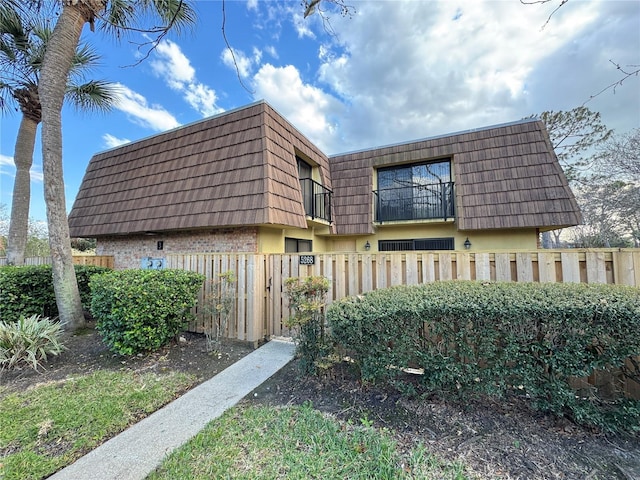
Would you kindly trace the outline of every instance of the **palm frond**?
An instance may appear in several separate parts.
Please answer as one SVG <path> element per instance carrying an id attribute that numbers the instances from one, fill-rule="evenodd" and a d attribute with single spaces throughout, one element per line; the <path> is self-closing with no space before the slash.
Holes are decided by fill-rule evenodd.
<path id="1" fill-rule="evenodd" d="M 79 110 L 106 112 L 118 103 L 119 95 L 119 90 L 114 84 L 103 80 L 92 80 L 80 85 L 67 85 L 66 98 Z"/>

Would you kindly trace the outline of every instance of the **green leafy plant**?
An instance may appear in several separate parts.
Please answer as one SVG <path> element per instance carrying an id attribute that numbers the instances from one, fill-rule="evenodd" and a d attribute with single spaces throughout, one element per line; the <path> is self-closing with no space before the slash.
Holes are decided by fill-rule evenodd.
<path id="1" fill-rule="evenodd" d="M 292 313 L 287 322 L 287 326 L 292 327 L 297 331 L 297 353 L 300 357 L 301 370 L 306 373 L 317 373 L 317 362 L 328 355 L 332 350 L 331 344 L 327 341 L 324 312 L 325 298 L 329 288 L 329 281 L 321 276 L 311 276 L 304 279 L 296 278 L 288 278 L 285 282 L 285 287 Z"/>
<path id="2" fill-rule="evenodd" d="M 40 315 L 44 317 L 55 318 L 59 316 L 52 281 L 52 265 L 42 265 L 40 266 L 12 266 L 0 267 L 0 318 L 6 322 L 15 322 L 22 316 Z M 91 297 L 89 286 L 89 280 L 92 275 L 109 271 L 111 270 L 106 267 L 74 265 L 83 308 L 88 311 L 90 307 Z"/>
<path id="3" fill-rule="evenodd" d="M 211 281 L 207 289 L 210 293 L 206 297 L 202 308 L 213 317 L 211 323 L 205 326 L 204 332 L 207 339 L 207 350 L 210 352 L 220 351 L 222 338 L 227 329 L 228 322 L 233 312 L 236 297 L 235 290 L 236 277 L 234 271 L 228 271 L 218 275 L 218 281 Z"/>
<path id="4" fill-rule="evenodd" d="M 417 382 L 422 390 L 461 398 L 481 394 L 496 397 L 514 395 L 528 399 L 535 408 L 606 430 L 640 430 L 640 402 L 626 398 L 616 385 L 625 376 L 630 382 L 638 379 L 638 362 L 633 360 L 640 355 L 640 291 L 635 288 L 612 285 L 468 282 L 453 281 L 384 289 L 335 302 L 328 308 L 327 317 L 334 340 L 353 358 L 365 381 L 388 383 L 411 391 Z M 589 376 L 597 371 L 607 372 L 612 380 L 608 389 L 586 384 L 580 391 L 572 387 L 575 379 Z M 403 372 L 403 367 L 416 367 L 424 372 L 419 381 L 410 381 Z"/>
<path id="5" fill-rule="evenodd" d="M 203 275 L 187 271 L 167 269 L 169 270 L 134 270 L 114 271 L 91 277 L 90 283 L 91 295 L 91 312 L 96 321 L 96 328 L 100 333 L 104 342 L 114 352 L 125 355 L 130 355 L 145 351 L 157 350 L 183 330 L 193 314 L 192 309 L 197 304 L 197 296 L 205 279 Z"/>
<path id="6" fill-rule="evenodd" d="M 36 370 L 40 368 L 44 369 L 43 362 L 47 360 L 49 355 L 59 355 L 65 348 L 62 343 L 63 331 L 60 324 L 52 321 L 48 318 L 42 318 L 36 315 L 28 317 L 22 317 L 16 322 L 8 322 L 0 321 L 0 370 L 20 368 L 26 366 Z"/>

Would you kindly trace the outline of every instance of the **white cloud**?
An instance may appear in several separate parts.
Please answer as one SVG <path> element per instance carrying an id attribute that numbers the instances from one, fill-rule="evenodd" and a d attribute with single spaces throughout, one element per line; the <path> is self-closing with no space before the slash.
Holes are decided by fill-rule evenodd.
<path id="1" fill-rule="evenodd" d="M 113 148 L 130 142 L 132 140 L 125 138 L 118 138 L 110 134 L 106 133 L 101 137 L 103 138 L 105 147 L 109 148 Z"/>
<path id="2" fill-rule="evenodd" d="M 178 127 L 180 124 L 171 114 L 162 107 L 158 105 L 149 105 L 145 97 L 121 84 L 115 84 L 118 91 L 119 98 L 115 108 L 124 112 L 136 123 L 142 126 L 158 131 L 163 131 Z"/>
<path id="3" fill-rule="evenodd" d="M 225 48 L 221 54 L 221 58 L 224 64 L 231 69 L 235 70 L 237 69 L 238 74 L 243 78 L 247 78 L 251 74 L 252 66 L 254 60 L 248 56 L 241 50 L 233 49 L 233 53 L 229 48 Z"/>
<path id="4" fill-rule="evenodd" d="M 573 43 L 582 32 L 592 31 L 597 18 L 597 6 L 584 2 L 568 4 L 556 13 L 549 24 L 542 29 L 550 12 L 537 5 L 524 5 L 518 2 L 475 1 L 462 3 L 408 1 L 399 8 L 396 2 L 361 2 L 352 18 L 331 18 L 338 37 L 331 37 L 318 48 L 319 80 L 344 103 L 348 120 L 340 124 L 345 150 L 407 140 L 520 119 L 528 114 L 541 112 L 531 102 L 530 81 L 539 73 L 539 65 L 556 52 Z M 547 68 L 546 73 L 549 83 L 558 78 L 555 71 Z M 545 94 L 557 100 L 562 94 L 550 89 Z M 558 73 L 564 69 L 561 63 L 554 66 Z M 582 103 L 577 101 L 569 109 Z"/>
<path id="5" fill-rule="evenodd" d="M 151 63 L 154 73 L 165 81 L 169 87 L 181 93 L 186 102 L 204 117 L 225 111 L 216 104 L 218 99 L 215 90 L 197 80 L 195 70 L 188 59 L 177 44 L 169 40 L 164 40 L 156 47 L 154 59 Z"/>
<path id="6" fill-rule="evenodd" d="M 277 59 L 279 58 L 279 55 L 277 50 L 273 45 L 269 45 L 264 47 L 264 51 L 266 51 L 272 58 Z"/>
<path id="7" fill-rule="evenodd" d="M 13 157 L 1 154 L 0 155 L 0 167 L 8 165 L 15 168 L 15 164 L 13 158 Z"/>
<path id="8" fill-rule="evenodd" d="M 303 82 L 298 71 L 294 66 L 276 67 L 270 64 L 264 64 L 254 77 L 255 98 L 267 101 L 322 149 L 332 150 L 338 142 L 337 138 L 339 134 L 334 118 L 342 110 L 342 106 L 338 100 L 315 86 Z"/>
<path id="9" fill-rule="evenodd" d="M 194 84 L 189 84 L 184 91 L 184 98 L 194 110 L 198 111 L 205 117 L 220 113 L 225 110 L 216 106 L 217 98 L 215 91 L 205 85 L 198 83 Z"/>
<path id="10" fill-rule="evenodd" d="M 185 83 L 193 83 L 195 76 L 195 70 L 191 65 L 190 61 L 182 52 L 179 46 L 170 40 L 166 40 L 159 43 L 156 48 L 155 53 L 156 57 L 151 63 L 152 68 L 158 77 L 164 78 L 167 83 L 173 88 L 179 90 L 183 88 Z"/>

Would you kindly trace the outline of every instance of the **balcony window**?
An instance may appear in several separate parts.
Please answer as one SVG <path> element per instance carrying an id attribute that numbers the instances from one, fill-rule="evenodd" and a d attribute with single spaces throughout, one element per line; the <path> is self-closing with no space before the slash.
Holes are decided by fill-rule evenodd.
<path id="1" fill-rule="evenodd" d="M 378 169 L 378 190 L 374 192 L 376 201 L 376 218 L 377 222 L 430 219 L 443 219 L 454 218 L 454 190 L 451 178 L 449 161 L 435 162 L 384 168 Z"/>
<path id="2" fill-rule="evenodd" d="M 306 215 L 312 219 L 320 219 L 331 223 L 332 191 L 312 179 L 312 167 L 299 157 L 296 157 L 298 165 L 298 171 L 301 190 Z"/>

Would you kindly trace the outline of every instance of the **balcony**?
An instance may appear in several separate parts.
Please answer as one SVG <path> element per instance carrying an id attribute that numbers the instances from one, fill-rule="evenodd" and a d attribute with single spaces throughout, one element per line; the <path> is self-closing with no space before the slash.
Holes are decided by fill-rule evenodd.
<path id="1" fill-rule="evenodd" d="M 410 187 L 388 188 L 374 191 L 376 206 L 376 222 L 422 220 L 441 219 L 445 221 L 455 217 L 454 200 L 454 182 L 442 182 L 430 184 L 416 184 Z"/>
<path id="2" fill-rule="evenodd" d="M 306 215 L 313 220 L 320 219 L 331 223 L 332 191 L 321 185 L 310 178 L 299 179 L 302 193 L 304 206 Z"/>

